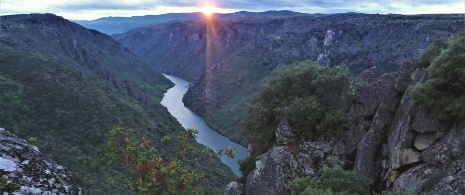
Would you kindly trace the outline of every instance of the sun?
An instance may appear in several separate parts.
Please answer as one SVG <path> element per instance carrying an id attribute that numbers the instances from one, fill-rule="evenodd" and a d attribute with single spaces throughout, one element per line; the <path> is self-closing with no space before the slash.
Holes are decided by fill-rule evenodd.
<path id="1" fill-rule="evenodd" d="M 202 6 L 201 12 L 205 15 L 209 17 L 214 14 L 215 8 L 210 6 L 204 6 L 203 8 Z"/>

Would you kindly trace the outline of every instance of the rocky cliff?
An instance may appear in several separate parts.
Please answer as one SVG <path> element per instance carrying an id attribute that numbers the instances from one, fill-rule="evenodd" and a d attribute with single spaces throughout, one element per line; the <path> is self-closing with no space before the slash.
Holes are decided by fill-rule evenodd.
<path id="1" fill-rule="evenodd" d="M 359 74 L 368 84 L 362 88 L 359 95 L 351 104 L 346 106 L 346 112 L 350 122 L 350 130 L 346 131 L 342 137 L 323 137 L 316 141 L 299 141 L 292 133 L 284 117 L 276 130 L 276 136 L 274 146 L 265 153 L 257 157 L 255 168 L 247 177 L 245 185 L 234 182 L 228 185 L 225 194 L 290 194 L 290 182 L 295 178 L 305 176 L 315 176 L 322 167 L 327 166 L 331 167 L 338 166 L 356 171 L 372 180 L 372 190 L 376 192 L 389 191 L 394 193 L 407 192 L 441 194 L 465 194 L 464 180 L 465 174 L 465 121 L 447 124 L 435 117 L 434 113 L 429 113 L 421 106 L 413 102 L 410 92 L 414 84 L 424 82 L 428 75 L 428 70 L 420 67 L 414 63 L 407 63 L 399 72 L 386 74 L 378 76 L 374 67 Z"/>
<path id="2" fill-rule="evenodd" d="M 237 18 L 233 19 L 217 19 L 209 22 L 205 21 L 173 22 L 133 30 L 113 37 L 133 51 L 145 61 L 166 73 L 175 75 L 191 81 L 191 86 L 184 100 L 187 106 L 204 116 L 209 125 L 239 142 L 245 144 L 247 140 L 240 136 L 242 113 L 242 107 L 257 89 L 261 80 L 277 67 L 301 60 L 317 61 L 321 64 L 330 66 L 344 64 L 356 73 L 373 66 L 381 73 L 396 71 L 406 61 L 418 56 L 422 50 L 434 40 L 440 37 L 445 37 L 463 29 L 463 17 L 458 15 L 418 15 L 414 16 L 390 15 L 341 14 L 321 17 L 306 16 L 273 18 L 269 17 Z M 209 55 L 207 55 L 207 39 L 211 42 Z"/>
<path id="3" fill-rule="evenodd" d="M 4 195 L 13 194 L 81 194 L 81 189 L 74 184 L 71 174 L 62 166 L 55 163 L 47 158 L 40 152 L 38 148 L 19 138 L 5 129 L 0 128 L 0 175 L 2 175 L 0 179 L 0 190 Z"/>

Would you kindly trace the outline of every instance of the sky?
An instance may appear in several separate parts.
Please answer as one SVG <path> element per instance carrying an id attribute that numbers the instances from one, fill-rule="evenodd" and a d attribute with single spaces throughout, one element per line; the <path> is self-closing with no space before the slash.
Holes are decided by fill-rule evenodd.
<path id="1" fill-rule="evenodd" d="M 337 13 L 352 12 L 388 14 L 386 13 L 407 14 L 453 13 L 465 13 L 465 0 L 202 0 L 204 1 L 196 0 L 0 0 L 0 15 L 4 15 L 28 13 L 53 13 L 72 20 L 91 20 L 103 17 L 116 16 L 128 16 L 155 15 L 167 13 L 194 12 L 201 12 L 206 10 L 218 13 L 228 13 L 240 11 L 251 11 L 256 12 L 272 10 L 288 10 L 306 13 Z"/>

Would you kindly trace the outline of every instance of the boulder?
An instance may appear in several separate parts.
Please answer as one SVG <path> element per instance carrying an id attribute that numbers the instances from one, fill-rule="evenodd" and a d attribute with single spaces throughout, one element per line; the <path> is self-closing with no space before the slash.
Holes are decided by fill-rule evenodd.
<path id="1" fill-rule="evenodd" d="M 431 185 L 431 180 L 435 175 L 439 175 L 444 172 L 442 172 L 435 167 L 427 164 L 422 164 L 413 167 L 402 173 L 394 182 L 390 189 L 392 191 L 395 193 L 401 191 L 405 191 L 410 192 L 419 193 L 423 191 L 428 188 L 432 187 L 426 185 Z"/>
<path id="2" fill-rule="evenodd" d="M 422 154 L 422 160 L 433 165 L 437 165 L 440 166 L 445 167 L 452 164 L 456 161 L 465 157 L 464 151 L 465 149 L 465 121 L 455 126 L 448 132 L 446 136 L 437 143 L 431 146 L 424 150 Z"/>
<path id="3" fill-rule="evenodd" d="M 224 194 L 227 195 L 242 195 L 243 193 L 243 188 L 244 188 L 243 184 L 241 184 L 237 182 L 232 182 L 228 184 L 225 190 Z"/>
<path id="4" fill-rule="evenodd" d="M 414 143 L 415 148 L 419 150 L 423 150 L 429 147 L 430 146 L 442 137 L 445 134 L 442 132 L 436 132 L 434 133 L 429 133 L 417 134 L 415 138 Z"/>
<path id="5" fill-rule="evenodd" d="M 395 153 L 399 156 L 391 157 L 396 160 L 398 161 L 394 161 L 394 164 L 397 166 L 393 168 L 399 168 L 405 165 L 409 165 L 420 161 L 420 153 L 411 148 L 406 148 L 408 149 L 403 149 L 399 151 L 401 152 Z"/>
<path id="6" fill-rule="evenodd" d="M 13 194 L 81 194 L 81 189 L 74 185 L 71 175 L 63 166 L 55 164 L 55 163 L 48 159 L 35 147 L 6 130 L 0 128 L 0 175 L 2 175 L 0 179 L 0 190 L 4 195 Z"/>
<path id="7" fill-rule="evenodd" d="M 290 179 L 297 177 L 296 172 L 297 171 L 296 162 L 291 153 L 286 151 L 283 146 L 279 147 L 275 147 L 271 148 L 268 152 L 258 157 L 257 156 L 256 166 L 254 170 L 248 175 L 246 182 L 245 190 L 245 194 L 251 195 L 272 194 L 290 194 Z"/>

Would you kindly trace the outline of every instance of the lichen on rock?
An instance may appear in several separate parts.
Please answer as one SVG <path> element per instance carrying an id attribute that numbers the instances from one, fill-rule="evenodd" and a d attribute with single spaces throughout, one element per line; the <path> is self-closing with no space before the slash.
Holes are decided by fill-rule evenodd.
<path id="1" fill-rule="evenodd" d="M 62 166 L 54 163 L 46 157 L 33 146 L 6 130 L 0 127 L 0 175 L 2 175 L 0 179 L 0 190 L 4 195 L 13 194 L 81 194 L 81 189 L 74 184 L 70 173 Z"/>

